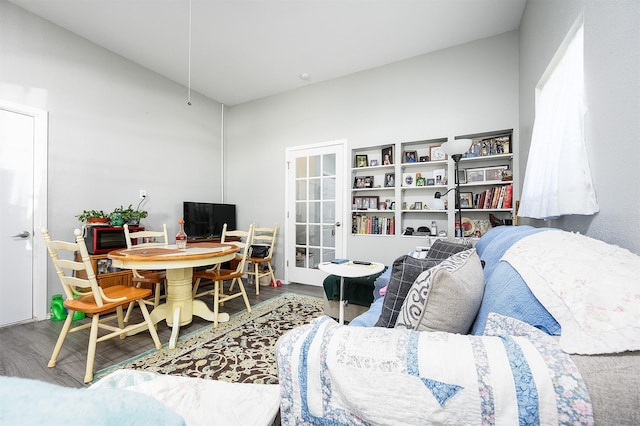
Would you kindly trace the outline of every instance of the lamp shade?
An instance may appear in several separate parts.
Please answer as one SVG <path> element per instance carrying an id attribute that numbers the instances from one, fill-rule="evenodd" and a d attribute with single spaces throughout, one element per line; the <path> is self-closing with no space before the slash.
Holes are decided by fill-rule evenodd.
<path id="1" fill-rule="evenodd" d="M 466 153 L 469 149 L 472 143 L 472 139 L 454 139 L 446 142 L 441 145 L 442 150 L 448 155 L 451 156 L 457 154 L 462 154 Z"/>

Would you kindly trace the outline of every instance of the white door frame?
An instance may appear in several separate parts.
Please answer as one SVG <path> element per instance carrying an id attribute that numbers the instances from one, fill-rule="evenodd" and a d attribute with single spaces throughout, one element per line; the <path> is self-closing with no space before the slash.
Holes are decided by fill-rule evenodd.
<path id="1" fill-rule="evenodd" d="M 289 244 L 289 235 L 286 235 L 290 220 L 295 220 L 295 212 L 289 212 L 289 198 L 295 189 L 290 187 L 289 182 L 289 167 L 285 167 L 285 173 L 284 222 L 285 226 L 283 228 L 285 250 L 284 251 L 284 283 L 289 283 L 289 268 L 287 265 L 295 265 L 295 252 L 293 245 Z M 286 148 L 286 157 L 285 161 L 289 161 L 293 152 L 332 146 L 342 146 L 342 151 L 343 159 L 347 158 L 347 139 L 337 140 Z M 351 222 L 349 209 L 344 208 L 342 212 L 336 212 L 336 220 L 340 220 L 342 227 L 348 226 L 350 230 Z M 336 247 L 336 252 L 346 253 L 346 243 L 347 239 L 345 233 L 340 247 Z M 336 173 L 341 173 L 343 177 L 347 175 L 348 170 L 347 166 L 348 162 L 344 160 L 342 170 L 336 170 Z M 344 204 L 345 195 L 343 194 L 342 198 Z"/>
<path id="2" fill-rule="evenodd" d="M 33 297 L 32 308 L 35 320 L 46 320 L 48 315 L 47 306 L 48 301 L 47 266 L 48 251 L 41 235 L 40 229 L 47 227 L 48 197 L 48 155 L 48 111 L 41 109 L 0 100 L 0 109 L 33 117 L 34 121 L 33 182 L 33 219 L 34 227 L 31 231 L 33 248 L 32 261 Z"/>

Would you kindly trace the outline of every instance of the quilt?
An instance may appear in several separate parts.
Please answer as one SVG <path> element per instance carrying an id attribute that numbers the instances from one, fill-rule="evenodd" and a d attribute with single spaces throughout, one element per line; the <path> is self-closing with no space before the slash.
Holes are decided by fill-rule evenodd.
<path id="1" fill-rule="evenodd" d="M 568 355 L 562 352 L 552 337 L 522 322 L 492 313 L 487 323 L 487 336 L 469 336 L 440 332 L 418 332 L 411 330 L 341 326 L 328 317 L 321 317 L 310 324 L 290 331 L 279 340 L 276 348 L 281 392 L 281 419 L 283 425 L 340 424 L 355 425 L 508 424 L 593 424 L 592 408 L 582 377 Z"/>
<path id="2" fill-rule="evenodd" d="M 625 249 L 576 233 L 554 230 L 524 237 L 508 249 L 502 258 L 517 271 L 535 296 L 561 326 L 560 347 L 567 352 L 574 354 L 601 354 L 640 350 L 640 257 Z"/>

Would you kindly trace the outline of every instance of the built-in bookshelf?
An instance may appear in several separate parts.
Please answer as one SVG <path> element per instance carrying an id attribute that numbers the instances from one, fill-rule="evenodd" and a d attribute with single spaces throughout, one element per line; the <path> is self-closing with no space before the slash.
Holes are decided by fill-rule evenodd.
<path id="1" fill-rule="evenodd" d="M 407 236 L 424 236 L 424 229 L 434 227 L 452 237 L 456 226 L 456 182 L 460 181 L 461 206 L 466 238 L 482 235 L 491 227 L 489 213 L 497 220 L 507 223 L 515 216 L 513 171 L 514 153 L 513 130 L 507 130 L 455 136 L 472 140 L 471 147 L 460 161 L 458 176 L 455 172 L 455 163 L 442 152 L 441 145 L 449 139 L 446 137 L 356 148 L 352 149 L 351 203 L 352 235 Z"/>

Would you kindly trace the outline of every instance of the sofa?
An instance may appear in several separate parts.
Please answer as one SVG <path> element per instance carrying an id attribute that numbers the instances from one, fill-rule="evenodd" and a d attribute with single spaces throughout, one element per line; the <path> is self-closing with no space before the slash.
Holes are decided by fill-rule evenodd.
<path id="1" fill-rule="evenodd" d="M 582 235 L 549 228 L 501 226 L 491 229 L 471 248 L 445 243 L 455 249 L 447 259 L 421 259 L 401 256 L 375 281 L 374 300 L 369 310 L 353 319 L 348 325 L 340 325 L 326 315 L 310 324 L 294 329 L 279 339 L 276 350 L 281 393 L 281 419 L 283 424 L 575 424 L 640 425 L 640 257 L 624 249 Z"/>

